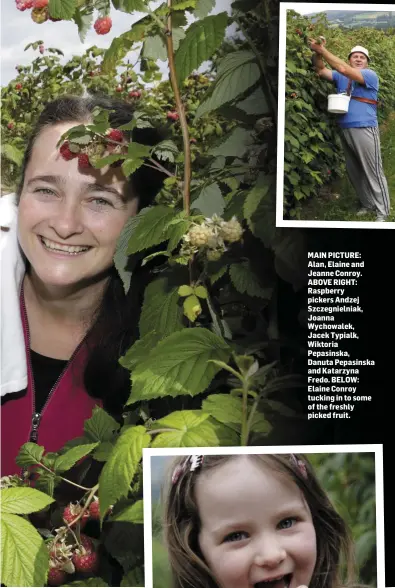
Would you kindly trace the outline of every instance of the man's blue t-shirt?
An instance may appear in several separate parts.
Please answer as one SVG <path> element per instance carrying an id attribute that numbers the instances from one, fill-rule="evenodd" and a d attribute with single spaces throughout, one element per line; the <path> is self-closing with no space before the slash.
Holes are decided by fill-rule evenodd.
<path id="1" fill-rule="evenodd" d="M 351 99 L 348 112 L 340 116 L 338 121 L 341 128 L 366 127 L 378 127 L 377 114 L 377 106 Z M 378 75 L 371 69 L 360 69 L 365 81 L 365 86 L 352 80 L 351 95 L 377 100 L 379 85 Z M 334 70 L 332 73 L 337 89 L 337 93 L 342 93 L 347 91 L 349 79 L 345 76 Z"/>

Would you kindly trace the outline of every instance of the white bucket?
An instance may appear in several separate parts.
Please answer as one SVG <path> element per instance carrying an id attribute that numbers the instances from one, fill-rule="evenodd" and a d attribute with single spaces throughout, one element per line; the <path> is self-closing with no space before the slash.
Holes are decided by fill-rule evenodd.
<path id="1" fill-rule="evenodd" d="M 328 96 L 328 112 L 339 114 L 343 114 L 347 113 L 349 108 L 350 96 L 346 94 L 332 94 Z"/>

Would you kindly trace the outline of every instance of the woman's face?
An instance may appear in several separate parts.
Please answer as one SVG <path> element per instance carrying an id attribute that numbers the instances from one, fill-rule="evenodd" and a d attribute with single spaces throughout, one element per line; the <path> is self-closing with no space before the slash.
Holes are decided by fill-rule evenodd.
<path id="1" fill-rule="evenodd" d="M 297 588 L 301 586 L 309 586 L 316 563 L 316 535 L 310 511 L 300 490 L 294 482 L 274 473 L 271 469 L 258 465 L 246 456 L 240 456 L 198 477 L 196 488 L 196 497 L 201 525 L 199 537 L 199 546 L 206 562 L 221 588 Z"/>
<path id="2" fill-rule="evenodd" d="M 112 264 L 117 240 L 128 218 L 137 212 L 137 198 L 127 198 L 126 181 L 120 168 L 106 167 L 100 170 L 92 168 L 78 169 L 78 158 L 67 161 L 61 155 L 56 145 L 60 137 L 65 131 L 79 123 L 73 122 L 53 125 L 45 128 L 36 139 L 25 175 L 18 213 L 18 236 L 20 244 L 37 277 L 48 287 L 73 287 L 84 286 L 103 277 Z"/>

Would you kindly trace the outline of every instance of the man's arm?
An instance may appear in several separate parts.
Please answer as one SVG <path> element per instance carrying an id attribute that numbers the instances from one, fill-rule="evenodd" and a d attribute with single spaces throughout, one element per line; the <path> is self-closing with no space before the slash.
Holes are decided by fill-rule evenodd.
<path id="1" fill-rule="evenodd" d="M 309 42 L 310 47 L 321 59 L 325 59 L 326 62 L 337 71 L 348 78 L 361 84 L 365 85 L 364 78 L 360 70 L 353 68 L 345 62 L 327 50 L 323 44 L 321 45 L 317 43 L 314 39 L 310 39 Z M 321 76 L 322 75 L 318 72 L 321 77 L 328 79 L 325 74 Z"/>
<path id="2" fill-rule="evenodd" d="M 315 53 L 314 52 L 312 61 L 316 72 L 319 76 L 320 77 L 327 80 L 328 81 L 333 81 L 333 79 L 332 70 L 326 68 L 321 55 Z"/>

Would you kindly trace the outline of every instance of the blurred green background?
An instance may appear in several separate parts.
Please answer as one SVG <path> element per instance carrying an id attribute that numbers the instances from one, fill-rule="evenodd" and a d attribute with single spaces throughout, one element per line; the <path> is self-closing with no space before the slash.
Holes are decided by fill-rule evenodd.
<path id="1" fill-rule="evenodd" d="M 325 489 L 338 512 L 346 521 L 350 527 L 354 541 L 358 576 L 358 582 L 373 587 L 377 586 L 376 557 L 376 520 L 375 487 L 375 454 L 371 453 L 332 453 L 306 454 L 315 469 L 318 478 Z M 152 515 L 153 549 L 153 588 L 172 588 L 167 554 L 162 542 L 162 520 L 160 495 L 165 473 L 172 457 L 156 456 L 151 458 Z"/>

